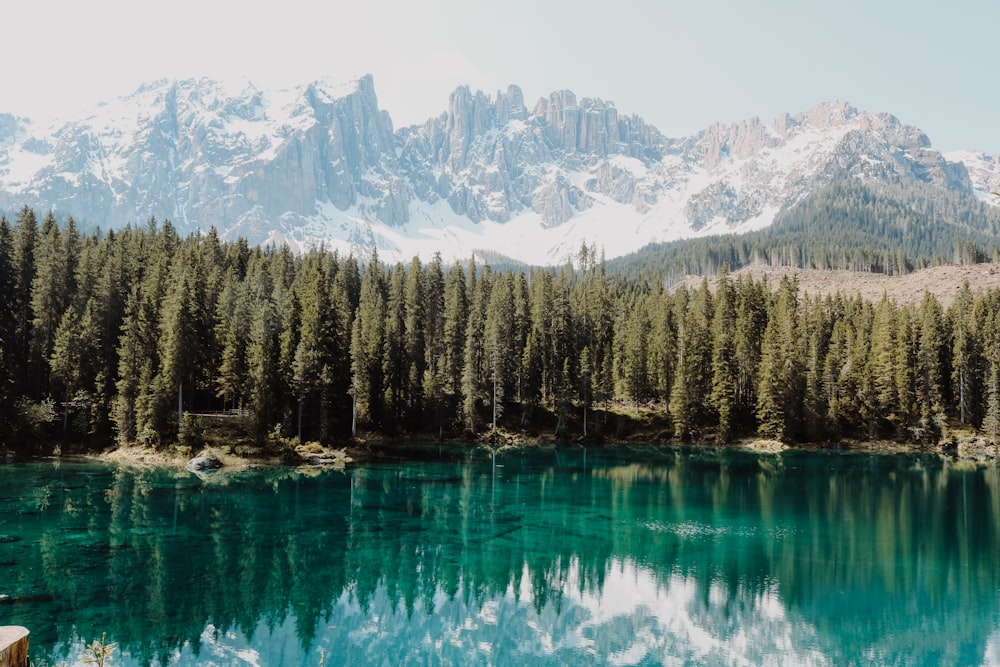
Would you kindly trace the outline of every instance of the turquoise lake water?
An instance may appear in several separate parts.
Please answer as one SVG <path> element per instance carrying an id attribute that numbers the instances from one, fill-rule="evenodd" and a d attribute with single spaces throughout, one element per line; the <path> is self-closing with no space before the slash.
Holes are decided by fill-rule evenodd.
<path id="1" fill-rule="evenodd" d="M 78 664 L 83 646 L 104 634 L 119 645 L 111 665 L 686 665 L 830 664 L 967 665 L 1000 664 L 1000 468 L 960 465 L 938 456 L 795 452 L 764 455 L 730 449 L 576 448 L 500 453 L 493 464 L 488 450 L 443 453 L 442 460 L 361 464 L 343 471 L 267 469 L 215 473 L 203 480 L 188 472 L 51 461 L 0 466 L 0 623 L 29 627 L 34 665 Z"/>

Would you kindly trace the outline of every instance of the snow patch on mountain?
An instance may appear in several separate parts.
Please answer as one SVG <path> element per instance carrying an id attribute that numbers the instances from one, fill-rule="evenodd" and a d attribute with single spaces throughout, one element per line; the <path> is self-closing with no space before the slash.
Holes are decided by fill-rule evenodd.
<path id="1" fill-rule="evenodd" d="M 558 264 L 575 255 L 582 243 L 602 247 L 609 258 L 629 253 L 647 244 L 721 233 L 739 233 L 767 227 L 778 213 L 845 172 L 859 177 L 912 179 L 993 201 L 988 193 L 1000 183 L 1000 159 L 969 151 L 940 155 L 923 133 L 890 115 L 860 111 L 843 102 L 825 103 L 799 114 L 783 114 L 767 125 L 755 118 L 730 125 L 715 123 L 692 137 L 668 138 L 637 116 L 620 113 L 613 103 L 558 90 L 529 108 L 517 85 L 491 95 L 461 87 L 452 94 L 446 111 L 420 125 L 394 129 L 388 113 L 379 108 L 370 75 L 342 83 L 324 79 L 286 90 L 261 90 L 245 79 L 227 82 L 198 79 L 152 82 L 129 95 L 100 105 L 87 117 L 41 126 L 0 113 L 0 210 L 15 210 L 25 205 L 65 214 L 107 228 L 169 217 L 183 234 L 214 227 L 225 237 L 243 236 L 252 242 L 288 243 L 299 250 L 320 244 L 359 256 L 377 250 L 382 259 L 406 261 L 414 255 L 462 259 L 482 250 L 535 264 Z"/>
<path id="2" fill-rule="evenodd" d="M 968 171 L 976 195 L 982 200 L 996 203 L 998 198 L 991 193 L 1000 191 L 1000 156 L 990 156 L 980 151 L 962 150 L 945 153 L 944 157 L 950 162 L 964 165 Z"/>

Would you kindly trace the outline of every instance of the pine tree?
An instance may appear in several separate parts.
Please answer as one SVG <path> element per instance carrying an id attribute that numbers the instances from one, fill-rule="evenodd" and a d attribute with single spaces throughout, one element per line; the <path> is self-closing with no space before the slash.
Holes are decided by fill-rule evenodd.
<path id="1" fill-rule="evenodd" d="M 381 428 L 384 419 L 385 385 L 383 358 L 386 339 L 387 300 L 385 278 L 376 254 L 372 255 L 362 280 L 359 303 L 353 325 L 350 350 L 352 365 L 352 388 L 356 400 L 359 417 L 368 421 L 373 428 Z"/>
<path id="2" fill-rule="evenodd" d="M 48 375 L 43 369 L 51 353 L 56 331 L 65 312 L 68 298 L 67 289 L 68 268 L 65 255 L 65 247 L 59 227 L 51 211 L 43 221 L 42 230 L 35 249 L 35 264 L 36 268 L 31 287 L 32 332 L 29 356 L 29 373 L 38 380 L 38 389 L 46 394 L 48 387 L 41 379 Z"/>
<path id="3" fill-rule="evenodd" d="M 805 394 L 803 398 L 803 412 L 805 436 L 813 441 L 836 437 L 836 431 L 829 420 L 829 403 L 827 399 L 825 380 L 825 365 L 830 347 L 833 324 L 832 307 L 830 297 L 810 299 L 807 295 L 803 300 L 802 315 L 805 350 Z"/>
<path id="4" fill-rule="evenodd" d="M 136 442 L 149 425 L 146 405 L 149 400 L 145 398 L 151 390 L 152 370 L 156 362 L 155 344 L 157 333 L 150 301 L 146 300 L 138 287 L 134 287 L 127 300 L 117 354 L 119 360 L 117 372 L 116 397 L 112 414 L 120 444 L 130 444 Z"/>
<path id="5" fill-rule="evenodd" d="M 678 357 L 678 323 L 675 302 L 658 284 L 645 299 L 645 305 L 650 323 L 650 334 L 647 347 L 648 363 L 647 363 L 650 397 L 668 404 L 668 409 L 674 382 Z M 688 291 L 685 287 L 678 292 L 677 299 L 684 300 L 688 299 Z"/>
<path id="6" fill-rule="evenodd" d="M 0 215 L 0 307 L 7 315 L 0 317 L 0 430 L 0 442 L 10 439 L 11 433 L 6 432 L 14 423 L 13 399 L 8 393 L 14 385 L 16 367 L 11 356 L 16 338 L 16 322 L 13 316 L 16 312 L 16 283 L 13 232 L 6 217 Z"/>
<path id="7" fill-rule="evenodd" d="M 484 362 L 488 369 L 487 374 L 491 387 L 491 395 L 489 401 L 493 410 L 493 430 L 496 431 L 496 420 L 503 414 L 505 405 L 514 396 L 516 371 L 520 361 L 520 355 L 515 351 L 516 339 L 514 289 L 514 279 L 512 273 L 508 272 L 494 278 L 483 325 L 484 341 Z"/>
<path id="8" fill-rule="evenodd" d="M 593 364 L 589 346 L 584 346 L 580 353 L 579 363 L 578 394 L 581 398 L 583 423 L 583 435 L 586 439 L 588 435 L 588 418 L 593 395 L 593 383 L 594 377 Z"/>
<path id="9" fill-rule="evenodd" d="M 804 357 L 798 311 L 798 287 L 797 282 L 783 278 L 769 313 L 763 340 L 758 375 L 757 404 L 758 433 L 763 437 L 789 441 L 797 432 L 804 390 L 804 378 L 802 361 Z"/>
<path id="10" fill-rule="evenodd" d="M 136 233 L 130 230 L 119 234 L 110 231 L 102 240 L 96 233 L 86 239 L 81 250 L 77 273 L 80 290 L 76 302 L 92 301 L 92 310 L 97 331 L 95 374 L 92 380 L 91 426 L 95 433 L 106 435 L 112 432 L 111 416 L 115 399 L 118 364 L 118 345 L 124 314 L 126 297 L 142 275 L 125 270 L 130 258 L 125 247 L 129 236 Z"/>
<path id="11" fill-rule="evenodd" d="M 1000 310 L 991 309 L 983 321 L 989 324 L 985 329 L 985 345 L 984 354 L 987 366 L 986 372 L 985 409 L 982 426 L 982 430 L 987 440 L 994 445 L 1000 444 Z"/>
<path id="12" fill-rule="evenodd" d="M 637 303 L 633 307 L 628 317 L 622 346 L 623 388 L 626 398 L 633 403 L 637 411 L 639 404 L 647 400 L 650 392 L 650 386 L 648 372 L 648 345 L 650 326 L 648 315 L 643 305 Z"/>
<path id="13" fill-rule="evenodd" d="M 162 439 L 171 436 L 180 427 L 184 408 L 184 386 L 187 385 L 190 399 L 201 350 L 198 344 L 201 333 L 198 326 L 201 319 L 197 314 L 198 285 L 192 270 L 179 260 L 173 273 L 171 285 L 164 299 L 161 312 L 159 347 L 160 366 L 155 381 L 155 395 L 151 408 L 152 427 Z"/>
<path id="14" fill-rule="evenodd" d="M 407 305 L 405 301 L 405 287 L 406 281 L 405 270 L 402 264 L 397 264 L 388 279 L 385 329 L 384 356 L 382 361 L 387 411 L 387 418 L 383 424 L 391 430 L 403 422 L 410 401 L 409 388 L 409 358 L 407 351 L 406 331 Z"/>
<path id="15" fill-rule="evenodd" d="M 461 390 L 462 398 L 462 413 L 467 429 L 473 433 L 477 432 L 477 419 L 479 411 L 488 403 L 490 394 L 489 371 L 489 362 L 484 344 L 485 340 L 485 323 L 493 281 L 492 271 L 488 265 L 481 269 L 479 274 L 474 281 L 470 281 L 473 286 L 472 299 L 470 303 L 464 341 Z"/>
<path id="16" fill-rule="evenodd" d="M 246 282 L 248 288 L 246 292 L 250 315 L 245 356 L 247 405 L 251 413 L 256 437 L 260 442 L 276 419 L 279 388 L 278 377 L 280 323 L 276 305 L 273 300 L 274 289 L 271 275 L 262 264 L 262 260 L 251 260 Z"/>
<path id="17" fill-rule="evenodd" d="M 225 284 L 219 296 L 216 320 L 216 337 L 221 348 L 221 360 L 216 380 L 217 396 L 222 397 L 224 406 L 242 408 L 247 392 L 248 367 L 246 355 L 251 312 L 244 286 L 239 282 L 235 271 L 231 269 L 225 277 Z"/>
<path id="18" fill-rule="evenodd" d="M 283 397 L 292 397 L 293 408 L 285 401 L 284 409 L 281 413 L 284 419 L 294 422 L 294 432 L 300 436 L 302 411 L 302 403 L 304 399 L 303 386 L 296 383 L 295 368 L 295 357 L 301 334 L 301 303 L 299 292 L 304 289 L 298 281 L 289 290 L 281 316 L 281 328 L 278 341 L 278 376 L 280 380 L 279 394 Z M 291 424 L 285 423 L 284 435 L 290 435 L 293 431 Z"/>
<path id="19" fill-rule="evenodd" d="M 918 331 L 916 325 L 916 314 L 911 304 L 899 310 L 897 321 L 896 332 L 895 373 L 895 384 L 898 396 L 896 403 L 901 425 L 912 433 L 912 429 L 917 428 L 920 412 L 917 402 L 917 365 Z"/>
<path id="20" fill-rule="evenodd" d="M 34 212 L 25 206 L 18 215 L 15 225 L 14 248 L 14 281 L 11 302 L 11 311 L 13 315 L 13 336 L 6 343 L 6 350 L 12 380 L 11 393 L 15 398 L 26 394 L 37 396 L 40 389 L 40 377 L 29 377 L 30 346 L 34 316 L 32 305 L 32 287 L 36 271 L 35 252 L 38 236 L 37 222 Z"/>
<path id="21" fill-rule="evenodd" d="M 525 418 L 529 417 L 533 402 L 537 400 L 537 393 L 532 381 L 528 376 L 533 372 L 530 367 L 530 355 L 527 366 L 525 362 L 525 356 L 528 352 L 528 340 L 531 329 L 531 308 L 530 289 L 524 271 L 518 271 L 514 278 L 513 295 L 513 304 L 514 310 L 511 335 L 513 340 L 512 359 L 515 387 L 514 396 L 521 405 L 522 411 L 522 425 L 526 424 Z"/>
<path id="22" fill-rule="evenodd" d="M 890 420 L 897 411 L 899 391 L 896 385 L 896 371 L 898 346 L 897 335 L 897 307 L 884 296 L 875 309 L 871 340 L 871 371 L 873 379 L 873 396 L 875 417 L 879 419 Z"/>
<path id="23" fill-rule="evenodd" d="M 63 387 L 63 430 L 68 431 L 69 411 L 75 392 L 82 387 L 86 379 L 93 376 L 93 369 L 98 343 L 98 334 L 91 301 L 81 315 L 74 306 L 66 310 L 57 329 L 52 352 L 48 361 L 52 377 Z"/>
<path id="24" fill-rule="evenodd" d="M 949 309 L 948 319 L 951 342 L 951 373 L 952 393 L 957 404 L 959 421 L 964 424 L 978 424 L 978 407 L 980 403 L 982 363 L 980 353 L 982 347 L 973 318 L 973 297 L 967 280 Z"/>
<path id="25" fill-rule="evenodd" d="M 324 258 L 315 254 L 308 259 L 301 288 L 301 314 L 299 335 L 291 365 L 292 374 L 291 383 L 297 402 L 296 430 L 300 441 L 306 432 L 321 440 L 327 435 L 328 425 L 327 421 L 326 388 L 332 381 L 332 366 L 335 350 L 330 329 L 333 322 L 328 276 L 323 265 Z M 380 366 L 381 358 L 377 357 L 374 363 Z M 307 417 L 305 412 L 308 406 L 312 408 Z"/>
<path id="26" fill-rule="evenodd" d="M 427 408 L 433 412 L 433 419 L 441 434 L 444 420 L 445 379 L 444 370 L 446 362 L 445 355 L 445 282 L 440 255 L 436 253 L 432 261 L 423 273 L 423 286 L 421 290 L 423 298 L 423 338 L 424 364 L 423 393 Z"/>
<path id="27" fill-rule="evenodd" d="M 551 272 L 543 271 L 535 274 L 532 289 L 532 313 L 531 313 L 533 344 L 531 348 L 535 357 L 530 363 L 538 367 L 540 396 L 542 402 L 551 404 L 554 399 L 558 376 L 557 363 L 555 356 L 557 348 L 557 336 L 554 326 L 555 300 L 553 278 Z"/>
<path id="28" fill-rule="evenodd" d="M 448 272 L 445 277 L 444 295 L 445 305 L 441 370 L 443 395 L 447 405 L 447 412 L 456 420 L 462 393 L 462 380 L 464 369 L 464 354 L 468 316 L 467 285 L 462 267 L 456 264 Z"/>
<path id="29" fill-rule="evenodd" d="M 736 283 L 736 304 L 735 355 L 734 359 L 736 376 L 735 391 L 736 422 L 750 424 L 754 422 L 757 403 L 757 376 L 764 333 L 767 322 L 767 286 L 765 282 L 754 282 L 744 273 Z"/>
<path id="30" fill-rule="evenodd" d="M 714 313 L 712 321 L 712 382 L 711 401 L 718 418 L 718 433 L 720 441 L 727 442 L 732 438 L 736 425 L 736 346 L 735 342 L 736 326 L 736 301 L 735 290 L 729 277 L 727 269 L 723 269 L 716 282 L 716 293 Z"/>
<path id="31" fill-rule="evenodd" d="M 427 318 L 433 317 L 439 320 L 443 314 L 443 303 L 436 313 L 432 312 L 432 305 L 425 297 L 425 285 L 427 281 L 420 261 L 415 256 L 407 272 L 403 299 L 405 307 L 403 343 L 405 356 L 404 381 L 406 388 L 406 402 L 407 422 L 411 428 L 420 425 L 423 416 L 425 396 L 425 380 L 427 375 L 428 359 L 427 348 Z M 429 266 L 428 273 L 433 269 Z"/>
<path id="32" fill-rule="evenodd" d="M 943 409 L 942 380 L 944 376 L 942 358 L 945 348 L 942 326 L 943 313 L 937 299 L 926 291 L 920 305 L 917 338 L 917 349 L 915 374 L 916 382 L 916 399 L 919 412 L 919 430 L 918 441 L 931 444 L 937 442 L 942 435 Z"/>
<path id="33" fill-rule="evenodd" d="M 688 439 L 694 436 L 699 428 L 707 421 L 707 408 L 711 392 L 711 386 L 714 376 L 712 370 L 712 352 L 710 344 L 710 325 L 712 317 L 712 302 L 706 281 L 701 286 L 684 305 L 680 302 L 676 312 L 677 328 L 677 359 L 670 399 L 670 412 L 674 425 L 674 435 L 680 439 Z"/>

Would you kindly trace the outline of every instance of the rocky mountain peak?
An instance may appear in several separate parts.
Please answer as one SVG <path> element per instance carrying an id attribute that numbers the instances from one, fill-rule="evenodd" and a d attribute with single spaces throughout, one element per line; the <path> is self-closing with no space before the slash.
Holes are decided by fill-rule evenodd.
<path id="1" fill-rule="evenodd" d="M 171 220 L 183 233 L 215 226 L 223 236 L 243 235 L 253 242 L 279 239 L 300 247 L 319 242 L 358 254 L 376 246 L 384 259 L 406 259 L 417 254 L 464 258 L 481 247 L 537 263 L 560 263 L 584 242 L 601 244 L 610 258 L 649 243 L 702 234 L 750 230 L 770 224 L 776 214 L 845 172 L 861 177 L 907 179 L 986 198 L 984 188 L 1000 183 L 1000 162 L 987 156 L 941 156 L 924 133 L 889 115 L 859 111 L 845 102 L 824 103 L 802 113 L 781 115 L 768 124 L 754 118 L 730 124 L 715 123 L 693 136 L 669 139 L 638 116 L 620 113 L 613 102 L 556 90 L 527 108 L 522 90 L 514 85 L 491 95 L 462 86 L 453 91 L 444 112 L 422 124 L 395 129 L 387 111 L 379 108 L 373 77 L 366 75 L 343 84 L 322 79 L 288 90 L 264 91 L 247 81 L 226 84 L 206 79 L 155 82 L 97 108 L 92 115 L 48 129 L 36 129 L 28 121 L 0 113 L 0 210 L 15 211 L 24 205 L 65 214 L 105 228 L 144 223 L 150 216 Z"/>
<path id="2" fill-rule="evenodd" d="M 797 116 L 801 124 L 806 124 L 819 129 L 827 129 L 832 127 L 845 125 L 857 116 L 859 112 L 847 102 L 841 101 L 833 101 L 818 104 L 807 111 Z"/>

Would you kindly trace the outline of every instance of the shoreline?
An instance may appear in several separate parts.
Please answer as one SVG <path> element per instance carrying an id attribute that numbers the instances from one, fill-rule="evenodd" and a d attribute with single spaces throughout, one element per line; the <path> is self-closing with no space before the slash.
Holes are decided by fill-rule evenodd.
<path id="1" fill-rule="evenodd" d="M 632 449 L 667 447 L 705 451 L 739 449 L 760 454 L 779 454 L 786 451 L 799 451 L 886 454 L 934 454 L 954 460 L 981 465 L 1000 463 L 1000 448 L 987 443 L 983 438 L 969 435 L 929 445 L 923 445 L 885 440 L 848 440 L 818 443 L 792 443 L 754 438 L 746 438 L 729 443 L 660 441 L 655 438 L 644 440 L 633 438 L 620 441 L 589 440 L 559 441 L 553 438 L 526 437 L 503 432 L 497 437 L 481 437 L 477 439 L 436 439 L 417 437 L 387 438 L 383 436 L 356 439 L 330 447 L 309 443 L 298 445 L 291 452 L 254 454 L 244 451 L 235 454 L 230 446 L 214 446 L 195 451 L 177 445 L 159 450 L 137 445 L 120 446 L 103 451 L 54 457 L 58 459 L 78 459 L 128 465 L 185 468 L 194 457 L 206 454 L 218 460 L 223 468 L 234 469 L 256 467 L 326 467 L 343 468 L 347 465 L 394 459 L 405 460 L 407 446 L 424 451 L 435 444 L 454 449 L 465 446 L 471 451 L 481 447 L 494 448 L 498 451 L 585 447 L 610 448 L 626 447 Z M 413 461 L 424 456 L 412 456 Z"/>

